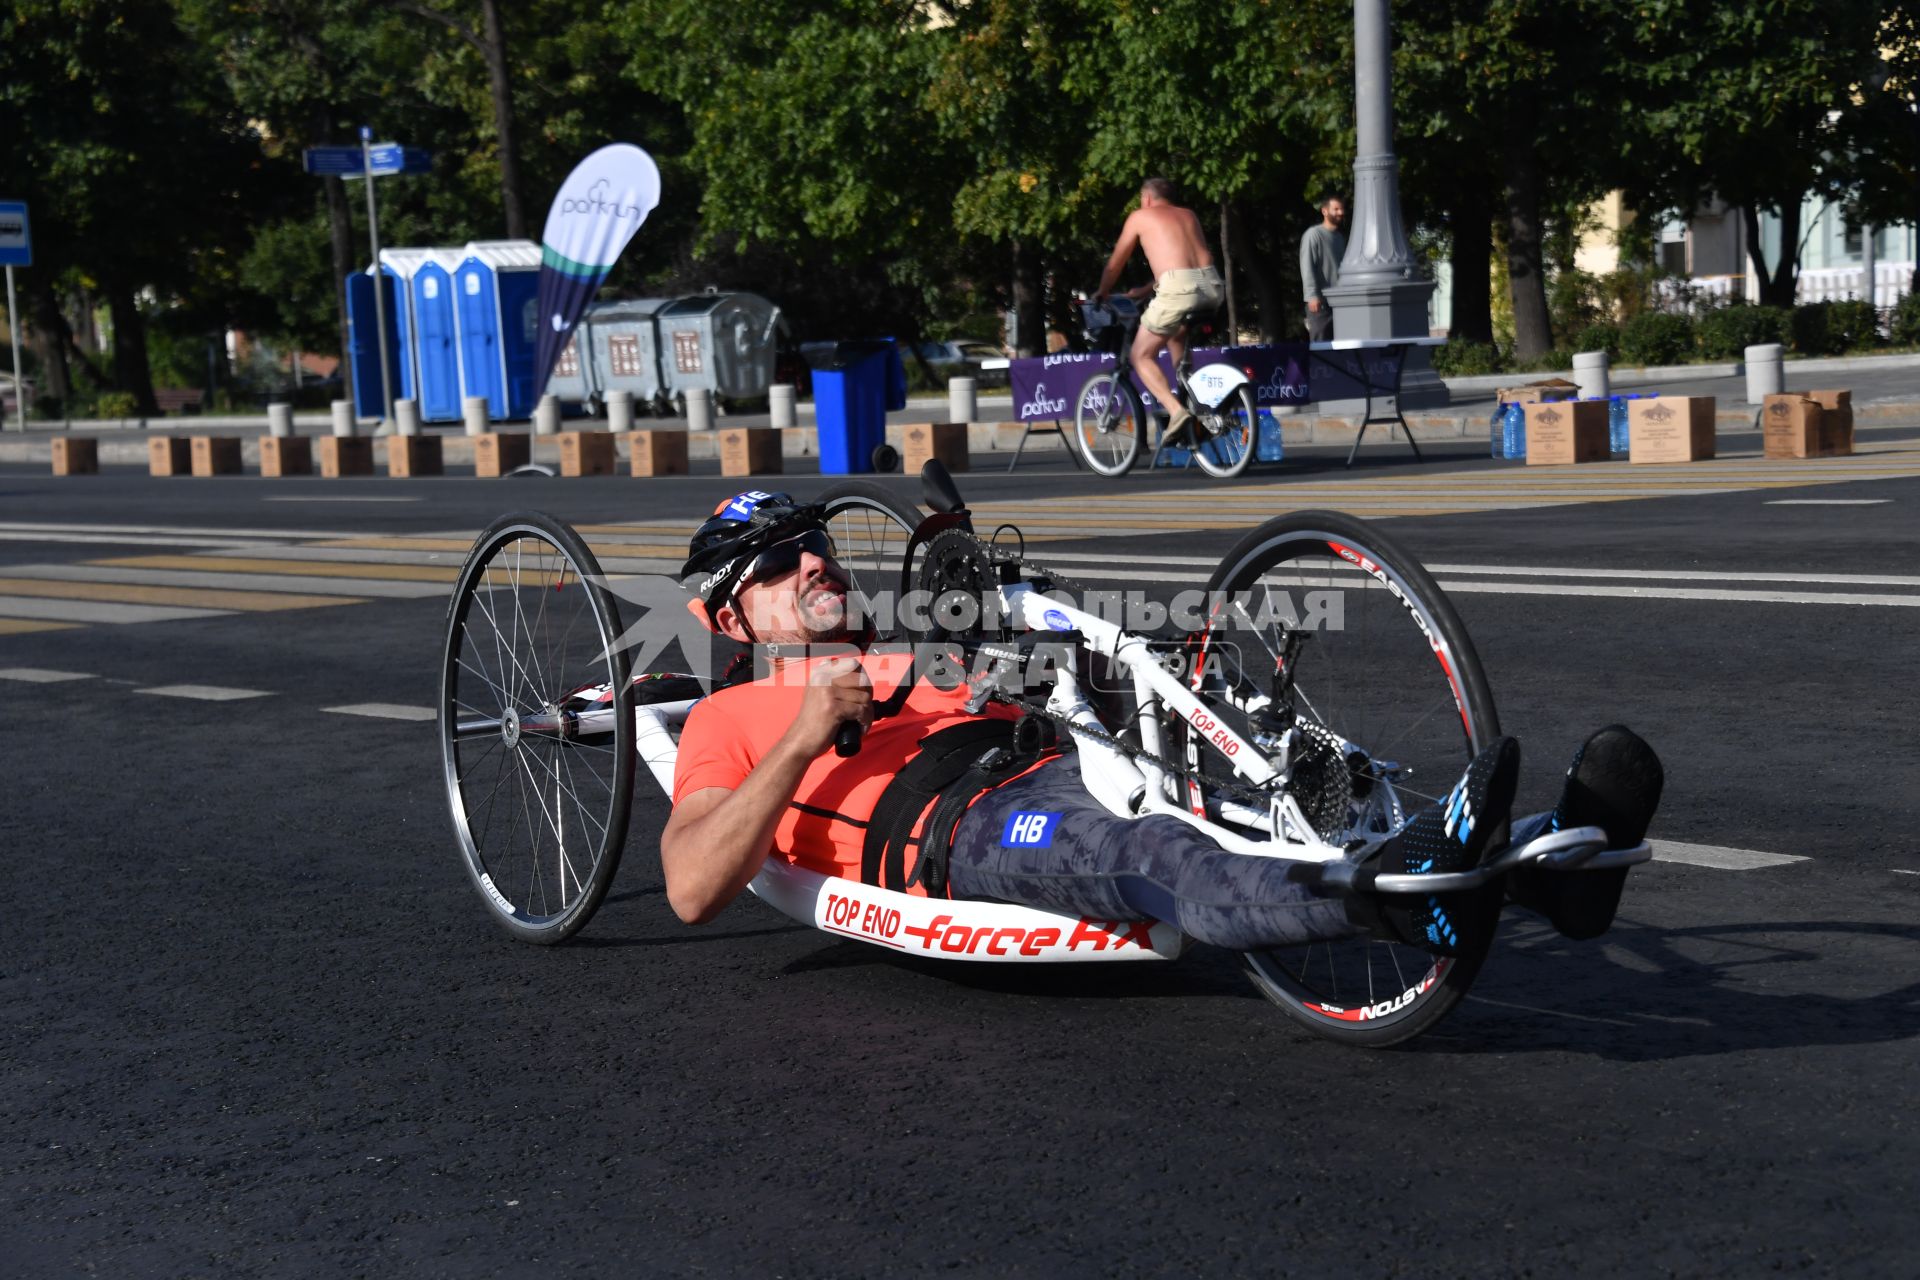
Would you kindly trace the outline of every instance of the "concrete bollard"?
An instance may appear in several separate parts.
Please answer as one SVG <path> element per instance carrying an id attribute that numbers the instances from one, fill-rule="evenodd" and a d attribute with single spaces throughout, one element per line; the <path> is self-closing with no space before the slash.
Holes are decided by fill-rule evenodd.
<path id="1" fill-rule="evenodd" d="M 341 438 L 352 438 L 358 436 L 358 425 L 352 402 L 348 400 L 336 400 L 331 403 L 332 425 L 332 435 Z"/>
<path id="2" fill-rule="evenodd" d="M 624 389 L 616 389 L 608 392 L 606 402 L 609 430 L 616 433 L 630 432 L 633 428 L 634 418 L 632 392 Z"/>
<path id="3" fill-rule="evenodd" d="M 486 434 L 490 431 L 491 425 L 489 400 L 485 397 L 464 397 L 462 401 L 462 410 L 465 435 L 472 436 Z"/>
<path id="4" fill-rule="evenodd" d="M 281 403 L 270 403 L 267 408 L 267 412 L 270 436 L 280 438 L 290 437 L 293 432 L 293 410 L 291 404 Z"/>
<path id="5" fill-rule="evenodd" d="M 976 380 L 971 377 L 958 376 L 948 379 L 949 400 L 948 421 L 952 423 L 970 423 L 977 418 Z"/>
<path id="6" fill-rule="evenodd" d="M 422 432 L 418 404 L 415 400 L 403 398 L 395 401 L 395 422 L 397 434 L 409 437 L 419 436 Z"/>
<path id="7" fill-rule="evenodd" d="M 714 425 L 711 392 L 705 388 L 688 388 L 685 392 L 687 426 L 688 432 L 712 430 Z"/>
<path id="8" fill-rule="evenodd" d="M 561 407 L 559 397 L 553 394 L 542 395 L 537 404 L 533 420 L 534 434 L 543 436 L 556 434 L 559 430 L 561 418 Z"/>
<path id="9" fill-rule="evenodd" d="M 1576 353 L 1573 357 L 1574 380 L 1578 387 L 1578 394 L 1581 399 L 1602 399 L 1610 397 L 1609 358 L 1605 351 L 1596 352 Z"/>
<path id="10" fill-rule="evenodd" d="M 1748 405 L 1758 405 L 1764 403 L 1766 396 L 1783 392 L 1783 346 L 1779 344 L 1763 344 L 1746 347 L 1745 362 Z"/>
<path id="11" fill-rule="evenodd" d="M 791 428 L 797 425 L 796 416 L 796 388 L 790 384 L 773 384 L 769 388 L 770 425 L 775 428 Z"/>

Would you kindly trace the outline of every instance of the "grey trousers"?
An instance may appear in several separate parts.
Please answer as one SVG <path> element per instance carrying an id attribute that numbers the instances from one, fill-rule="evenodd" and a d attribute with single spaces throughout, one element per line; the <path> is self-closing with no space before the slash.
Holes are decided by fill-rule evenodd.
<path id="1" fill-rule="evenodd" d="M 1303 317 L 1309 341 L 1330 341 L 1333 337 L 1333 319 L 1331 307 L 1324 303 L 1318 312 L 1303 309 Z"/>
<path id="2" fill-rule="evenodd" d="M 1347 936 L 1353 932 L 1342 904 L 1293 878 L 1303 863 L 1226 852 L 1188 824 L 1163 814 L 1130 820 L 1114 816 L 1085 792 L 1077 756 L 1068 754 L 988 793 L 971 807 L 957 824 L 948 879 L 955 897 L 986 898 L 1100 919 L 1155 919 L 1172 924 L 1197 940 L 1239 951 Z"/>

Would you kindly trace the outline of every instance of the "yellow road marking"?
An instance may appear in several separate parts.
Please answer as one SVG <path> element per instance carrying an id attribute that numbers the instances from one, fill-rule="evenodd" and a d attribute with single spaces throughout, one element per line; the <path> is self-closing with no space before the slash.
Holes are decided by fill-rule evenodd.
<path id="1" fill-rule="evenodd" d="M 21 579 L 0 577 L 0 594 L 224 609 L 240 611 L 270 611 L 362 603 L 366 600 L 358 598 L 287 593 L 82 582 L 66 582 L 50 579 Z"/>
<path id="2" fill-rule="evenodd" d="M 253 558 L 233 558 L 209 556 L 155 555 L 107 559 L 89 562 L 101 565 L 241 573 L 268 573 L 294 576 L 449 582 L 457 578 L 459 569 L 452 567 L 370 564 Z"/>
<path id="3" fill-rule="evenodd" d="M 50 621 L 4 618 L 0 618 L 0 635 L 8 635 L 79 628 L 80 624 Z"/>

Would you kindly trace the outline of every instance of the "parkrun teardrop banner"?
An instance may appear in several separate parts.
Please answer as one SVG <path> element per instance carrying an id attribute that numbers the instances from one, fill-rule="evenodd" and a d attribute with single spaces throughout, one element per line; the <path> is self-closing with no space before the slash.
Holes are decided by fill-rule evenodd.
<path id="1" fill-rule="evenodd" d="M 544 228 L 538 294 L 539 322 L 535 361 L 536 385 L 544 393 L 548 379 L 580 318 L 618 257 L 660 199 L 660 177 L 656 164 L 644 150 L 629 144 L 613 144 L 597 150 L 579 164 L 562 185 L 552 205 Z"/>

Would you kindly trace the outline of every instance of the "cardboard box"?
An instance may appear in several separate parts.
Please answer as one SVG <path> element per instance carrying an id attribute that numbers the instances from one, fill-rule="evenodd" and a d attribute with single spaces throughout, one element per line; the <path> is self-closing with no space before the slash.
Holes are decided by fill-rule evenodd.
<path id="1" fill-rule="evenodd" d="M 154 476 L 179 476 L 191 474 L 191 447 L 187 438 L 171 436 L 157 436 L 149 439 L 149 458 L 150 474 Z"/>
<path id="2" fill-rule="evenodd" d="M 1513 387 L 1499 389 L 1495 395 L 1502 404 L 1552 402 L 1575 399 L 1578 395 L 1578 385 L 1562 379 L 1547 379 Z"/>
<path id="3" fill-rule="evenodd" d="M 304 437 L 284 437 L 264 436 L 259 441 L 260 474 L 264 477 L 308 476 L 312 474 L 312 458 L 311 441 Z"/>
<path id="4" fill-rule="evenodd" d="M 1806 396 L 1822 406 L 1822 427 L 1820 441 L 1821 456 L 1850 455 L 1853 451 L 1853 437 L 1854 423 L 1849 390 L 1816 390 L 1806 392 Z"/>
<path id="5" fill-rule="evenodd" d="M 242 469 L 240 440 L 236 437 L 220 436 L 197 436 L 190 439 L 191 473 L 199 477 L 240 474 Z"/>
<path id="6" fill-rule="evenodd" d="M 1604 400 L 1555 401 L 1529 402 L 1524 405 L 1527 452 L 1528 465 L 1556 465 L 1610 460 L 1609 402 Z"/>
<path id="7" fill-rule="evenodd" d="M 371 476 L 373 472 L 373 440 L 367 437 L 343 437 L 330 435 L 320 437 L 321 475 L 326 478 L 338 478 L 352 476 Z"/>
<path id="8" fill-rule="evenodd" d="M 720 432 L 720 449 L 723 475 L 730 477 L 781 473 L 783 469 L 781 430 L 773 428 L 729 428 Z"/>
<path id="9" fill-rule="evenodd" d="M 903 472 L 908 475 L 917 475 L 927 461 L 937 459 L 951 472 L 969 471 L 968 426 L 964 423 L 938 423 L 934 424 L 907 424 L 903 431 Z"/>
<path id="10" fill-rule="evenodd" d="M 441 437 L 424 435 L 412 436 L 394 435 L 385 439 L 387 474 L 393 478 L 410 478 L 443 475 L 443 451 Z"/>
<path id="11" fill-rule="evenodd" d="M 632 476 L 643 477 L 689 474 L 688 433 L 683 430 L 649 430 L 633 431 L 630 435 L 630 468 Z"/>
<path id="12" fill-rule="evenodd" d="M 1664 396 L 1627 400 L 1629 427 L 1630 460 L 1634 463 L 1671 463 L 1710 459 L 1715 456 L 1715 425 L 1716 403 L 1713 397 Z"/>
<path id="13" fill-rule="evenodd" d="M 560 457 L 560 474 L 564 477 L 611 475 L 615 468 L 614 436 L 606 432 L 594 431 L 570 431 L 556 434 Z"/>
<path id="14" fill-rule="evenodd" d="M 98 441 L 90 437 L 62 436 L 52 440 L 52 474 L 57 477 L 66 476 L 98 474 Z"/>
<path id="15" fill-rule="evenodd" d="M 527 434 L 488 432 L 473 436 L 475 475 L 482 478 L 498 478 L 529 462 L 531 454 L 531 441 Z"/>
<path id="16" fill-rule="evenodd" d="M 1767 458 L 1804 458 L 1819 456 L 1824 410 L 1818 403 L 1793 393 L 1774 393 L 1766 396 L 1762 410 L 1763 456 Z"/>

